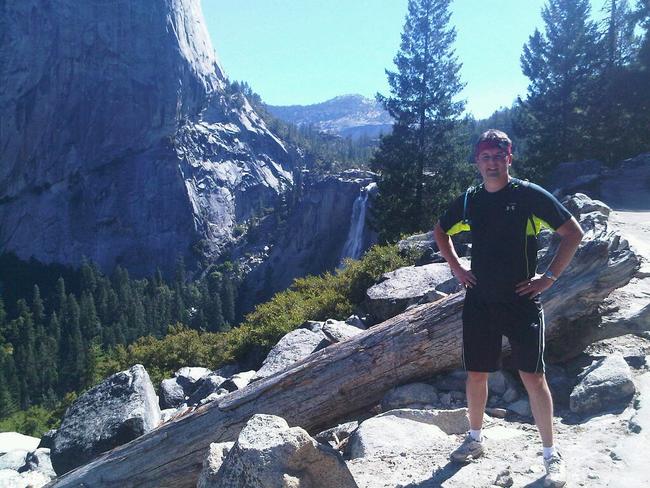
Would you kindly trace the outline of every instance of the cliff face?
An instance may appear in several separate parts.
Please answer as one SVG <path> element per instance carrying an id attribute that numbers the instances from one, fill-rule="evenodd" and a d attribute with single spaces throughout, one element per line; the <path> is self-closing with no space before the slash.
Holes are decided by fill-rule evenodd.
<path id="1" fill-rule="evenodd" d="M 214 54 L 202 16 L 199 0 L 143 0 L 115 3 L 102 0 L 24 0 L 20 2 L 2 2 L 0 14 L 0 236 L 0 251 L 15 251 L 20 257 L 76 265 L 84 255 L 108 270 L 120 263 L 136 274 L 150 273 L 157 267 L 168 271 L 179 254 L 191 261 L 199 254 L 218 255 L 230 242 L 235 223 L 248 217 L 255 208 L 271 204 L 292 182 L 290 158 L 281 141 L 271 134 L 245 100 L 226 94 L 226 79 Z"/>
<path id="2" fill-rule="evenodd" d="M 302 198 L 294 210 L 288 215 L 285 230 L 277 235 L 277 241 L 266 247 L 265 251 L 258 254 L 259 262 L 253 265 L 244 282 L 245 293 L 240 298 L 240 306 L 245 312 L 255 304 L 267 300 L 276 292 L 287 288 L 295 278 L 310 275 L 318 275 L 327 270 L 332 271 L 339 266 L 347 248 L 357 249 L 356 258 L 377 242 L 377 234 L 363 222 L 357 223 L 353 219 L 361 217 L 354 212 L 355 200 L 364 195 L 376 176 L 372 172 L 350 170 L 339 174 L 322 177 L 309 176 L 305 179 Z M 370 206 L 371 202 L 366 197 L 361 205 Z M 350 239 L 358 240 L 350 247 Z M 355 236 L 354 227 L 358 230 Z"/>

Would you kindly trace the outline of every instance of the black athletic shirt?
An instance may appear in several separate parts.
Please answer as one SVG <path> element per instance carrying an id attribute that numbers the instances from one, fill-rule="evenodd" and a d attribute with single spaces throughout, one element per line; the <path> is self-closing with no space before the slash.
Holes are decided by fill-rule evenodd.
<path id="1" fill-rule="evenodd" d="M 471 290 L 472 294 L 483 301 L 492 302 L 506 302 L 521 299 L 514 291 L 517 283 L 534 276 L 537 264 L 537 235 L 544 227 L 555 230 L 572 217 L 570 212 L 551 194 L 536 184 L 512 178 L 506 186 L 497 192 L 490 193 L 481 185 L 461 195 L 454 201 L 440 220 L 441 227 L 449 236 L 464 231 L 470 231 L 472 238 L 472 251 L 471 268 L 478 282 Z"/>

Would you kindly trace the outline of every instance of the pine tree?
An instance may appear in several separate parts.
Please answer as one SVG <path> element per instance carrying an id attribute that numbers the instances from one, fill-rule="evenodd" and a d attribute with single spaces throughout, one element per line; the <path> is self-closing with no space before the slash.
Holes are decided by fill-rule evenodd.
<path id="1" fill-rule="evenodd" d="M 637 76 L 636 69 L 633 64 L 638 52 L 639 40 L 634 32 L 637 21 L 626 0 L 607 0 L 603 10 L 607 15 L 601 24 L 603 52 L 606 53 L 605 61 L 597 81 L 592 88 L 588 115 L 592 125 L 591 133 L 593 133 L 592 156 L 608 163 L 612 163 L 637 154 L 644 149 L 637 143 L 638 133 L 647 131 L 647 126 L 642 120 L 638 122 L 639 114 L 642 109 L 642 94 L 631 90 L 635 85 L 634 81 Z M 634 92 L 634 97 L 629 96 Z"/>
<path id="2" fill-rule="evenodd" d="M 628 65 L 634 60 L 637 54 L 639 46 L 639 40 L 635 33 L 635 27 L 637 20 L 629 5 L 628 0 L 607 0 L 603 8 L 606 16 L 602 23 L 603 25 L 603 42 L 605 46 L 606 57 L 605 62 L 607 70 L 618 68 Z"/>
<path id="3" fill-rule="evenodd" d="M 21 408 L 25 409 L 32 405 L 33 401 L 38 395 L 39 389 L 35 351 L 35 333 L 32 315 L 24 299 L 20 299 L 17 303 L 17 308 L 18 316 L 13 322 L 12 328 L 17 332 L 17 339 L 13 341 L 14 351 L 14 359 L 16 367 L 21 373 L 19 380 L 19 398 Z"/>
<path id="4" fill-rule="evenodd" d="M 94 294 L 97 286 L 97 276 L 99 273 L 94 264 L 88 262 L 85 256 L 82 258 L 81 273 L 81 290 L 89 293 Z"/>
<path id="5" fill-rule="evenodd" d="M 224 321 L 227 325 L 233 327 L 236 323 L 236 301 L 237 291 L 235 286 L 231 279 L 227 277 L 224 277 L 220 291 L 220 297 Z M 227 330 L 228 327 L 224 325 L 221 330 Z"/>
<path id="6" fill-rule="evenodd" d="M 58 344 L 61 335 L 61 331 L 60 324 L 56 311 L 52 311 L 48 325 L 47 332 L 48 336 L 53 339 Z"/>
<path id="7" fill-rule="evenodd" d="M 3 335 L 5 330 L 6 318 L 7 317 L 2 296 L 0 294 L 0 337 L 1 339 Z M 1 345 L 2 341 L 0 341 Z"/>
<path id="8" fill-rule="evenodd" d="M 0 338 L 0 417 L 5 417 L 10 415 L 18 409 L 18 403 L 17 398 L 18 386 L 17 382 L 18 378 L 15 367 L 12 355 L 8 351 L 1 337 Z"/>
<path id="9" fill-rule="evenodd" d="M 393 241 L 402 234 L 431 228 L 435 219 L 448 198 L 462 182 L 457 181 L 454 168 L 460 161 L 460 146 L 455 134 L 464 105 L 457 97 L 464 85 L 459 78 L 460 65 L 453 49 L 456 33 L 455 29 L 449 26 L 451 0 L 409 0 L 407 14 L 402 34 L 400 48 L 394 60 L 397 71 L 386 71 L 391 93 L 389 98 L 378 94 L 377 98 L 395 120 L 392 135 L 383 137 L 379 149 L 371 162 L 371 169 L 379 173 L 377 205 L 372 210 L 371 223 L 379 233 L 381 242 Z M 435 194 L 424 205 L 427 187 Z"/>
<path id="10" fill-rule="evenodd" d="M 637 0 L 637 9 L 635 12 L 635 16 L 644 32 L 641 37 L 640 46 L 638 57 L 638 63 L 642 71 L 650 71 L 650 0 Z"/>
<path id="11" fill-rule="evenodd" d="M 33 319 L 35 326 L 43 325 L 45 320 L 45 313 L 43 301 L 40 294 L 40 290 L 38 285 L 34 285 L 33 289 L 33 293 L 32 306 L 31 308 Z"/>
<path id="12" fill-rule="evenodd" d="M 56 311 L 59 318 L 63 318 L 65 312 L 67 301 L 66 288 L 65 283 L 63 277 L 59 277 L 57 281 L 56 288 Z"/>
<path id="13" fill-rule="evenodd" d="M 82 292 L 80 303 L 80 329 L 82 336 L 85 340 L 89 341 L 99 335 L 101 326 L 97 316 L 95 304 L 93 296 L 86 290 Z"/>
<path id="14" fill-rule="evenodd" d="M 80 329 L 80 308 L 73 294 L 69 294 L 67 300 L 64 318 L 62 322 L 62 328 L 61 339 L 59 349 L 59 383 L 60 393 L 65 393 L 77 391 L 83 385 L 85 364 L 86 360 L 84 343 Z"/>
<path id="15" fill-rule="evenodd" d="M 590 0 L 549 0 L 542 10 L 542 17 L 545 24 L 544 34 L 537 29 L 525 45 L 521 59 L 523 72 L 530 80 L 527 99 L 521 102 L 521 116 L 518 121 L 517 130 L 525 133 L 527 144 L 527 160 L 528 174 L 536 178 L 544 177 L 555 165 L 563 161 L 588 158 L 591 141 L 587 113 L 589 93 L 600 70 L 603 62 L 599 54 L 599 38 L 596 25 L 590 18 Z"/>

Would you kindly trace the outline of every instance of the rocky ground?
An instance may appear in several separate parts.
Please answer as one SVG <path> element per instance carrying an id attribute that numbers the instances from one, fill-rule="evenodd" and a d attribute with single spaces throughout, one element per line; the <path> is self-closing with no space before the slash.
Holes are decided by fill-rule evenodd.
<path id="1" fill-rule="evenodd" d="M 462 441 L 462 435 L 449 436 L 444 443 L 437 438 L 435 450 L 425 446 L 419 451 L 415 449 L 399 450 L 400 442 L 392 444 L 398 449 L 391 453 L 354 459 L 347 462 L 360 488 L 381 488 L 488 487 L 493 486 L 542 487 L 544 474 L 539 437 L 531 419 L 514 416 L 503 419 L 488 416 L 484 426 L 485 442 L 488 450 L 485 457 L 464 465 L 447 462 L 448 452 Z M 650 471 L 646 459 L 646 450 L 650 443 L 650 371 L 644 366 L 634 371 L 634 380 L 638 394 L 629 406 L 600 413 L 587 418 L 581 418 L 565 407 L 557 407 L 555 420 L 557 443 L 568 463 L 568 486 L 603 487 L 633 487 L 650 486 Z M 624 351 L 636 357 L 650 354 L 650 339 L 636 336 L 626 336 L 596 344 L 592 348 L 597 357 L 610 350 Z M 379 469 L 382 477 L 376 476 Z"/>

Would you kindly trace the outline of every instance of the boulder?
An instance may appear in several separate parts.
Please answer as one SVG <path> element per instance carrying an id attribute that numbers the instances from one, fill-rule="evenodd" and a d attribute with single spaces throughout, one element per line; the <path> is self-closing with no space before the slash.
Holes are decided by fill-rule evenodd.
<path id="1" fill-rule="evenodd" d="M 16 449 L 3 454 L 0 458 L 0 469 L 12 469 L 18 471 L 25 463 L 26 458 L 29 452 L 25 450 L 21 449 Z"/>
<path id="2" fill-rule="evenodd" d="M 160 422 L 160 410 L 153 386 L 144 367 L 138 364 L 125 371 L 114 374 L 79 397 L 67 410 L 54 439 L 54 443 L 51 453 L 52 464 L 57 474 L 62 474 L 87 462 L 103 452 L 130 441 L 154 429 Z"/>
<path id="3" fill-rule="evenodd" d="M 253 378 L 254 381 L 271 376 L 287 368 L 295 362 L 308 356 L 315 351 L 331 343 L 322 332 L 313 332 L 307 329 L 299 328 L 284 335 L 271 350 L 263 362 L 262 366 L 257 372 Z"/>
<path id="4" fill-rule="evenodd" d="M 160 387 L 160 407 L 162 410 L 179 407 L 182 404 L 199 388 L 206 377 L 213 374 L 209 369 L 202 367 L 183 367 L 176 371 L 173 378 L 162 380 Z M 211 393 L 213 390 L 198 399 L 200 400 Z"/>
<path id="5" fill-rule="evenodd" d="M 337 343 L 348 339 L 362 332 L 360 328 L 350 325 L 345 322 L 328 319 L 322 327 L 322 331 L 326 338 L 332 343 Z"/>
<path id="6" fill-rule="evenodd" d="M 55 473 L 51 463 L 50 452 L 50 448 L 39 448 L 34 451 L 29 453 L 28 454 L 25 460 L 25 464 L 20 468 L 19 472 L 30 471 L 38 471 L 51 478 L 56 477 L 56 473 Z"/>
<path id="7" fill-rule="evenodd" d="M 202 484 L 204 488 L 210 487 L 243 486 L 247 488 L 285 488 L 289 486 L 304 488 L 332 487 L 343 488 L 358 488 L 356 483 L 339 453 L 330 447 L 319 443 L 300 427 L 289 427 L 285 420 L 274 415 L 256 414 L 248 421 L 212 479 L 211 484 Z"/>
<path id="8" fill-rule="evenodd" d="M 570 395 L 570 408 L 572 412 L 583 414 L 594 414 L 628 403 L 636 391 L 630 368 L 621 354 L 616 353 L 594 363 L 581 374 L 581 379 Z"/>
<path id="9" fill-rule="evenodd" d="M 558 164 L 549 177 L 549 183 L 548 188 L 557 195 L 562 195 L 579 191 L 586 192 L 593 194 L 598 190 L 603 166 L 601 162 L 596 160 L 586 160 L 588 161 L 570 162 L 566 162 Z"/>
<path id="10" fill-rule="evenodd" d="M 234 375 L 225 381 L 221 384 L 221 388 L 223 388 L 230 392 L 241 389 L 248 385 L 252 380 L 256 373 L 254 370 L 248 370 L 250 371 L 241 372 Z"/>
<path id="11" fill-rule="evenodd" d="M 41 472 L 35 471 L 29 471 L 22 473 L 18 473 L 17 471 L 9 469 L 0 469 L 0 487 L 7 488 L 39 488 L 45 485 L 51 481 L 50 477 Z"/>
<path id="12" fill-rule="evenodd" d="M 404 408 L 421 408 L 427 405 L 432 406 L 436 404 L 438 400 L 438 396 L 435 387 L 426 383 L 412 383 L 399 386 L 393 388 L 388 391 L 382 400 L 381 405 L 382 411 Z"/>
<path id="13" fill-rule="evenodd" d="M 209 369 L 202 367 L 181 367 L 174 375 L 178 384 L 182 387 L 186 395 L 193 393 L 195 386 L 200 380 L 211 373 Z"/>
<path id="14" fill-rule="evenodd" d="M 37 448 L 46 448 L 51 449 L 55 435 L 56 435 L 57 429 L 52 429 L 48 431 L 41 437 L 41 438 Z"/>
<path id="15" fill-rule="evenodd" d="M 408 252 L 423 253 L 429 250 L 438 251 L 433 232 L 428 232 L 410 236 L 403 239 L 398 242 L 398 251 L 403 254 Z"/>
<path id="16" fill-rule="evenodd" d="M 241 366 L 236 363 L 230 363 L 220 367 L 212 372 L 212 374 L 226 378 L 228 378 L 242 371 Z"/>
<path id="17" fill-rule="evenodd" d="M 508 488 L 513 486 L 514 482 L 512 478 L 512 475 L 509 469 L 506 469 L 499 472 L 496 479 L 493 484 L 500 487 Z"/>
<path id="18" fill-rule="evenodd" d="M 344 423 L 318 433 L 315 437 L 315 439 L 322 443 L 331 445 L 333 447 L 337 446 L 344 439 L 350 436 L 353 431 L 358 428 L 359 423 L 355 420 L 350 422 Z"/>
<path id="19" fill-rule="evenodd" d="M 5 487 L 12 488 L 25 485 L 22 482 L 22 475 L 15 470 L 11 469 L 0 469 L 0 486 Z"/>
<path id="20" fill-rule="evenodd" d="M 624 161 L 615 168 L 603 171 L 603 177 L 600 189 L 599 198 L 607 202 L 616 209 L 639 210 L 647 210 L 650 196 L 650 153 L 646 153 Z"/>
<path id="21" fill-rule="evenodd" d="M 161 423 L 167 422 L 175 418 L 179 418 L 180 417 L 187 413 L 192 409 L 186 405 L 188 404 L 183 404 L 176 408 L 172 408 L 161 411 Z"/>
<path id="22" fill-rule="evenodd" d="M 448 435 L 467 432 L 469 425 L 465 409 L 449 410 L 427 410 L 399 409 L 383 413 L 362 422 L 359 426 L 351 435 L 348 442 L 348 454 L 351 459 L 374 456 L 416 452 L 423 453 L 429 450 L 437 451 L 442 447 L 449 450 L 456 441 Z"/>
<path id="23" fill-rule="evenodd" d="M 611 212 L 611 208 L 602 201 L 593 199 L 582 193 L 577 193 L 564 199 L 563 202 L 564 206 L 579 220 L 581 215 L 583 215 L 594 212 L 599 213 L 607 217 Z"/>
<path id="24" fill-rule="evenodd" d="M 462 369 L 457 369 L 450 372 L 443 374 L 436 379 L 435 385 L 438 390 L 447 391 L 465 391 L 465 386 L 467 375 L 466 371 Z"/>
<path id="25" fill-rule="evenodd" d="M 528 398 L 522 398 L 508 405 L 507 409 L 523 417 L 531 417 L 532 413 L 530 405 Z"/>
<path id="26" fill-rule="evenodd" d="M 214 443 L 210 444 L 207 455 L 203 461 L 202 467 L 196 487 L 199 488 L 207 488 L 217 486 L 218 479 L 216 475 L 226 456 L 235 443 L 233 442 L 225 442 L 223 443 Z"/>
<path id="27" fill-rule="evenodd" d="M 178 381 L 178 378 L 171 378 L 169 379 L 164 379 L 161 381 L 159 393 L 159 403 L 161 410 L 176 408 L 185 402 L 186 396 L 185 391 Z"/>
<path id="28" fill-rule="evenodd" d="M 307 320 L 298 328 L 310 330 L 312 332 L 317 332 L 315 333 L 322 331 L 322 330 L 324 323 L 323 321 L 317 321 Z"/>
<path id="29" fill-rule="evenodd" d="M 220 386 L 226 381 L 226 378 L 213 374 L 209 374 L 200 380 L 197 387 L 187 400 L 187 405 L 196 405 L 202 400 L 222 389 L 226 394 L 228 391 Z"/>
<path id="30" fill-rule="evenodd" d="M 397 243 L 400 255 L 413 255 L 416 259 L 415 264 L 418 266 L 435 263 L 444 263 L 445 261 L 439 251 L 432 231 L 426 233 L 413 235 L 401 240 Z M 462 257 L 469 257 L 471 247 L 469 234 L 459 234 L 452 237 L 457 254 Z"/>
<path id="31" fill-rule="evenodd" d="M 361 318 L 356 315 L 350 315 L 345 321 L 346 324 L 356 327 L 363 330 L 366 330 L 367 328 L 364 322 Z"/>
<path id="32" fill-rule="evenodd" d="M 554 404 L 560 406 L 569 406 L 569 398 L 575 384 L 575 378 L 570 378 L 563 367 L 555 364 L 550 365 L 546 365 L 546 379 L 551 392 Z"/>
<path id="33" fill-rule="evenodd" d="M 11 451 L 20 449 L 28 451 L 33 451 L 39 446 L 39 438 L 24 435 L 16 432 L 2 432 L 0 435 L 0 455 Z"/>
<path id="34" fill-rule="evenodd" d="M 490 373 L 488 377 L 488 384 L 489 394 L 504 395 L 506 391 L 510 388 L 516 388 L 516 382 L 510 373 L 502 370 L 498 370 L 498 371 Z"/>
<path id="35" fill-rule="evenodd" d="M 509 403 L 511 403 L 517 400 L 519 396 L 519 393 L 516 387 L 509 387 L 508 388 L 504 393 L 502 398 L 504 402 Z"/>
<path id="36" fill-rule="evenodd" d="M 218 400 L 222 398 L 230 393 L 229 391 L 223 388 L 219 388 L 217 391 L 210 394 L 206 397 L 202 399 L 198 402 L 198 406 L 202 406 L 208 403 Z"/>
<path id="37" fill-rule="evenodd" d="M 404 311 L 412 304 L 423 303 L 433 301 L 446 295 L 460 290 L 460 286 L 446 263 L 435 263 L 422 266 L 408 266 L 383 274 L 380 282 L 369 288 L 366 292 L 366 307 L 377 321 L 383 321 Z M 460 261 L 469 267 L 469 261 L 462 257 Z"/>

